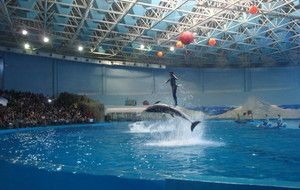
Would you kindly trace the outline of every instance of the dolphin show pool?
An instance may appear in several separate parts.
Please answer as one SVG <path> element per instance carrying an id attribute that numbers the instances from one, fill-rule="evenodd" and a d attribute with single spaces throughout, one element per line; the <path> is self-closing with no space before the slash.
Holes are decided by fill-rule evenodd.
<path id="1" fill-rule="evenodd" d="M 291 190 L 300 189 L 300 0 L 0 0 L 0 190 Z"/>
<path id="2" fill-rule="evenodd" d="M 81 189 L 88 186 L 88 189 L 97 189 L 101 186 L 105 189 L 202 189 L 211 188 L 220 189 L 252 189 L 254 184 L 256 189 L 289 189 L 300 188 L 300 148 L 299 144 L 300 130 L 297 125 L 300 120 L 287 120 L 288 127 L 284 129 L 264 129 L 246 124 L 238 124 L 231 120 L 210 120 L 204 121 L 197 126 L 193 132 L 189 131 L 190 123 L 180 120 L 175 119 L 167 121 L 147 121 L 132 123 L 123 122 L 94 124 L 88 125 L 60 126 L 43 128 L 19 129 L 0 131 L 0 172 L 0 189 L 6 190 L 11 189 L 52 189 L 54 184 L 65 189 Z"/>

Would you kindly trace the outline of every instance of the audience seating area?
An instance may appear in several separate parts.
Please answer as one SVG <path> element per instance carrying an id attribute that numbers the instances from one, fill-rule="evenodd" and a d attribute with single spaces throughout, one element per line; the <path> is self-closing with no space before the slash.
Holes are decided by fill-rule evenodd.
<path id="1" fill-rule="evenodd" d="M 8 100 L 7 106 L 0 105 L 0 129 L 11 128 L 31 127 L 45 125 L 51 125 L 79 123 L 89 123 L 94 121 L 94 117 L 92 113 L 88 112 L 84 112 L 75 105 L 66 105 L 57 104 L 55 100 L 41 94 L 37 94 L 25 92 L 7 91 L 0 91 L 0 96 Z"/>

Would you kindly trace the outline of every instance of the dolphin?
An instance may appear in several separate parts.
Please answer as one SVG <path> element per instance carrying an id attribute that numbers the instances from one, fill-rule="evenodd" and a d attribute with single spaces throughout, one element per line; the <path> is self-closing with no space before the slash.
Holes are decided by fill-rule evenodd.
<path id="1" fill-rule="evenodd" d="M 191 131 L 195 130 L 193 129 L 202 121 L 191 121 L 187 115 L 181 111 L 174 108 L 168 105 L 164 104 L 155 104 L 153 105 L 148 107 L 143 111 L 146 112 L 150 112 L 163 113 L 170 114 L 172 117 L 177 116 L 182 118 L 190 122 L 191 122 Z"/>

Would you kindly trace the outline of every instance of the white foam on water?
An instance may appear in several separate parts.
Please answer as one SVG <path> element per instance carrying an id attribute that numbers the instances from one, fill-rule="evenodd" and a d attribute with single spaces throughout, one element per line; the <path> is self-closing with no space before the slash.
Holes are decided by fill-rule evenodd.
<path id="1" fill-rule="evenodd" d="M 219 142 L 210 141 L 203 138 L 203 134 L 205 129 L 205 124 L 201 123 L 197 125 L 193 132 L 190 130 L 191 124 L 189 121 L 184 120 L 180 118 L 175 118 L 170 120 L 162 121 L 147 121 L 137 122 L 129 125 L 130 133 L 149 133 L 150 137 L 151 137 L 149 141 L 144 144 L 147 146 L 170 147 L 183 146 L 193 146 L 197 145 L 206 146 L 222 146 L 223 144 Z"/>
<path id="2" fill-rule="evenodd" d="M 177 147 L 182 146 L 180 147 L 187 146 L 193 146 L 197 145 L 208 146 L 222 146 L 223 144 L 218 142 L 203 140 L 193 139 L 190 139 L 186 140 L 165 140 L 154 142 L 150 142 L 145 144 L 145 145 L 150 146 L 167 147 Z"/>
<path id="3" fill-rule="evenodd" d="M 152 122 L 146 121 L 142 121 L 140 122 L 136 122 L 129 125 L 129 129 L 130 129 L 129 133 L 156 133 L 172 131 L 172 126 L 160 125 L 159 123 L 163 122 L 161 121 Z"/>

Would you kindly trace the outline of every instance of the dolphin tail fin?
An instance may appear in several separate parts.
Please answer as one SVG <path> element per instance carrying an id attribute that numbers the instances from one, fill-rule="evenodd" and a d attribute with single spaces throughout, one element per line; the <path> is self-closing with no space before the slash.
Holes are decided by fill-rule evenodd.
<path id="1" fill-rule="evenodd" d="M 193 129 L 202 121 L 194 121 L 196 122 L 192 122 L 191 127 L 191 131 L 195 130 Z"/>

